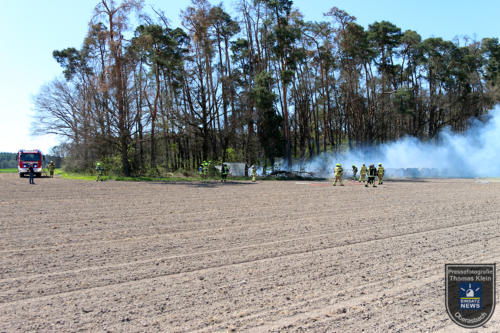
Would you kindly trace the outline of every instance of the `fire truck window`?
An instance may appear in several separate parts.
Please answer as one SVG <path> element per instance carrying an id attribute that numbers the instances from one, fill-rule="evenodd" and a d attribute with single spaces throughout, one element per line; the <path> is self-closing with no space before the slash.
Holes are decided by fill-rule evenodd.
<path id="1" fill-rule="evenodd" d="M 21 155 L 21 160 L 27 162 L 35 162 L 39 161 L 39 154 L 33 153 L 26 153 Z"/>

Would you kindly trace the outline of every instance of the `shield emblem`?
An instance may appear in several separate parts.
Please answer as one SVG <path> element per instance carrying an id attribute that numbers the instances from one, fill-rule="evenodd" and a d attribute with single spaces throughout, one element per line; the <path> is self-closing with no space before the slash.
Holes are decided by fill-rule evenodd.
<path id="1" fill-rule="evenodd" d="M 467 328 L 474 328 L 482 326 L 490 319 L 494 312 L 495 307 L 496 295 L 495 287 L 496 283 L 496 264 L 445 264 L 445 279 L 446 283 L 445 302 L 448 314 L 453 322 L 460 326 Z"/>

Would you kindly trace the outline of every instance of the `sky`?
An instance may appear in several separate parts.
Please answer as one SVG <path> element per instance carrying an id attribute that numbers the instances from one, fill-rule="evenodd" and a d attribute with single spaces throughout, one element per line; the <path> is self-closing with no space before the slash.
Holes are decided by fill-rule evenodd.
<path id="1" fill-rule="evenodd" d="M 98 0 L 0 0 L 0 96 L 0 152 L 16 152 L 20 149 L 38 148 L 47 153 L 62 140 L 58 137 L 36 135 L 32 132 L 33 98 L 43 85 L 62 75 L 61 69 L 52 56 L 52 51 L 71 47 L 80 48 L 88 29 L 88 25 Z M 459 1 L 451 0 L 294 0 L 294 6 L 302 12 L 306 20 L 315 21 L 326 20 L 322 15 L 334 6 L 344 10 L 357 18 L 357 23 L 365 27 L 374 22 L 384 20 L 392 22 L 403 30 L 411 29 L 417 31 L 423 38 L 440 37 L 449 40 L 466 36 L 479 40 L 485 37 L 499 37 L 500 33 L 500 0 Z M 174 27 L 181 25 L 180 12 L 190 4 L 191 0 L 146 0 L 147 8 L 151 6 L 164 11 Z M 217 4 L 222 2 L 225 9 L 233 15 L 238 15 L 234 0 L 217 0 L 210 3 Z"/>

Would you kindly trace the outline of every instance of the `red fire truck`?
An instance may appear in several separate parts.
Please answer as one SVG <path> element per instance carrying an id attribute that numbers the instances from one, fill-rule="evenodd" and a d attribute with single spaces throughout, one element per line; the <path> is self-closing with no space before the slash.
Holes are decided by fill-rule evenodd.
<path id="1" fill-rule="evenodd" d="M 31 150 L 22 149 L 18 151 L 17 158 L 17 162 L 18 172 L 20 177 L 24 177 L 24 175 L 28 173 L 29 164 L 32 164 L 34 169 L 35 175 L 37 177 L 41 177 L 42 171 L 42 162 L 44 158 L 41 151 L 37 149 Z"/>

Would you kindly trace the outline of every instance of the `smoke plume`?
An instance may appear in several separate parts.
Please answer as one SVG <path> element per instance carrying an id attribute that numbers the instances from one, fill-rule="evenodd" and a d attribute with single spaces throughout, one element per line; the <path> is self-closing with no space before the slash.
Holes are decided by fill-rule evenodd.
<path id="1" fill-rule="evenodd" d="M 349 173 L 353 163 L 360 169 L 362 162 L 366 165 L 382 163 L 388 176 L 401 177 L 500 177 L 500 106 L 497 106 L 480 120 L 471 118 L 467 131 L 460 133 L 454 133 L 448 128 L 443 129 L 439 134 L 437 143 L 423 142 L 413 137 L 405 137 L 398 141 L 384 144 L 374 147 L 366 148 L 335 155 L 331 154 L 324 154 L 304 164 L 303 169 L 310 172 L 319 177 L 331 177 L 336 163 L 341 163 L 345 171 Z"/>

